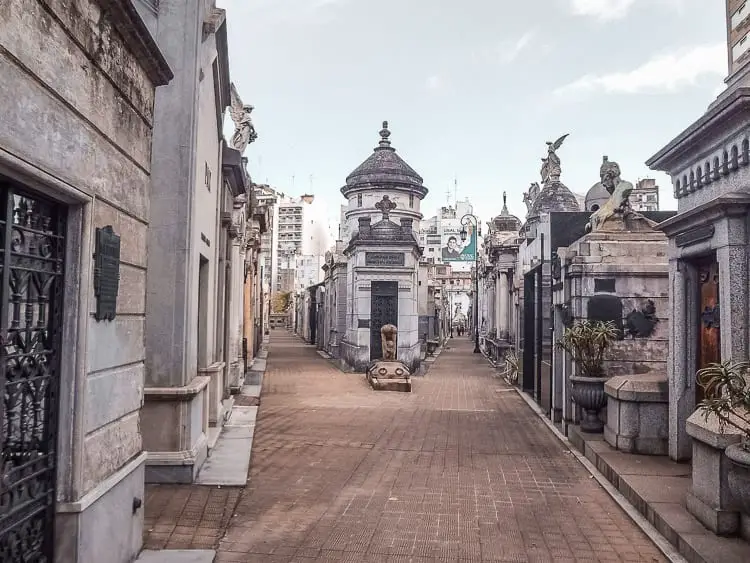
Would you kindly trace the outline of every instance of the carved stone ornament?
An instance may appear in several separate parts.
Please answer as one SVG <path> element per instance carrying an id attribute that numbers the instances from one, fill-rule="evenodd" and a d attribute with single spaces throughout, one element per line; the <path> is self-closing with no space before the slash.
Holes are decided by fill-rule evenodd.
<path id="1" fill-rule="evenodd" d="M 397 333 L 398 331 L 396 326 L 391 324 L 386 324 L 381 327 L 382 353 L 382 359 L 385 361 L 396 361 L 397 341 Z"/>
<path id="2" fill-rule="evenodd" d="M 395 203 L 391 201 L 389 195 L 384 195 L 381 201 L 375 204 L 375 208 L 381 211 L 383 220 L 388 220 L 390 212 L 397 207 Z"/>
<path id="3" fill-rule="evenodd" d="M 626 329 L 633 339 L 638 338 L 648 338 L 652 334 L 655 327 L 659 320 L 655 315 L 656 310 L 654 302 L 649 299 L 642 306 L 640 311 L 632 310 L 626 317 Z"/>

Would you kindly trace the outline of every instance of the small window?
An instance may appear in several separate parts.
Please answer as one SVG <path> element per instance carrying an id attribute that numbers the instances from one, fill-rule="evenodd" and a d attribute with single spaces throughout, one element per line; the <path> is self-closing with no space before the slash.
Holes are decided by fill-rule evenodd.
<path id="1" fill-rule="evenodd" d="M 363 206 L 363 201 L 362 194 L 358 194 L 357 197 L 358 208 Z"/>
<path id="2" fill-rule="evenodd" d="M 410 208 L 413 208 L 414 206 L 414 196 L 415 195 L 411 194 L 409 196 L 409 204 Z"/>

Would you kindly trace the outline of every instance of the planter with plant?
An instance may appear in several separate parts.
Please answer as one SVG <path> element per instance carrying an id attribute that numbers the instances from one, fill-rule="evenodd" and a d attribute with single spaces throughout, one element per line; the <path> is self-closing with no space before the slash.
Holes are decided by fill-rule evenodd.
<path id="1" fill-rule="evenodd" d="M 719 427 L 722 432 L 729 426 L 741 432 L 741 439 L 739 443 L 729 445 L 724 452 L 731 463 L 728 473 L 728 484 L 733 496 L 745 514 L 750 514 L 750 362 L 739 362 L 727 361 L 720 363 L 712 363 L 697 372 L 697 380 L 705 392 L 705 399 L 698 405 L 707 421 L 712 414 L 719 420 Z"/>
<path id="2" fill-rule="evenodd" d="M 599 417 L 599 413 L 606 403 L 606 395 L 604 389 L 604 385 L 608 378 L 604 374 L 603 361 L 605 352 L 618 337 L 619 333 L 614 323 L 610 322 L 584 320 L 576 322 L 573 326 L 566 328 L 562 336 L 557 342 L 557 346 L 571 355 L 576 367 L 577 375 L 570 377 L 572 388 L 572 395 L 574 402 L 582 408 L 583 414 L 581 425 L 582 431 L 599 433 L 603 431 L 604 424 Z"/>

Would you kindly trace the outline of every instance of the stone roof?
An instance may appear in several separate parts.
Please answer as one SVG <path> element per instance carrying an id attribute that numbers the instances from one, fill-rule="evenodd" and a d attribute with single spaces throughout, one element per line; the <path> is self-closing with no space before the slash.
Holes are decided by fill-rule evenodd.
<path id="1" fill-rule="evenodd" d="M 383 128 L 380 132 L 381 141 L 370 156 L 352 172 L 346 177 L 346 185 L 340 189 L 345 198 L 349 192 L 357 188 L 377 186 L 399 186 L 412 190 L 420 199 L 425 197 L 428 191 L 423 185 L 423 178 L 396 153 L 389 140 L 391 133 L 388 128 L 388 121 L 383 121 Z"/>
<path id="2" fill-rule="evenodd" d="M 595 211 L 592 207 L 594 204 L 600 207 L 608 201 L 610 197 L 609 193 L 599 181 L 589 189 L 586 195 L 585 202 L 585 206 L 586 210 Z"/>
<path id="3" fill-rule="evenodd" d="M 509 213 L 507 206 L 507 195 L 504 191 L 503 196 L 503 207 L 501 213 L 491 220 L 490 226 L 492 232 L 518 232 L 521 226 L 521 222 L 519 218 Z"/>
<path id="4" fill-rule="evenodd" d="M 534 201 L 529 215 L 534 216 L 552 212 L 580 211 L 580 206 L 577 198 L 563 183 L 558 180 L 553 180 L 546 183 Z"/>

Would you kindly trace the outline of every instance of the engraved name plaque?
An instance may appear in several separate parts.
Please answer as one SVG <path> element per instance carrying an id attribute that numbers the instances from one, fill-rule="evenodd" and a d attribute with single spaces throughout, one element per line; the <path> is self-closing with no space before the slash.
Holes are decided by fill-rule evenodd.
<path id="1" fill-rule="evenodd" d="M 390 266 L 401 267 L 405 266 L 405 254 L 398 252 L 365 252 L 365 266 Z"/>
<path id="2" fill-rule="evenodd" d="M 97 304 L 96 305 L 95 319 L 98 321 L 107 320 L 111 321 L 116 317 L 117 301 L 119 290 L 120 268 L 120 236 L 115 234 L 111 226 L 96 229 L 95 248 L 95 254 L 94 287 Z"/>

